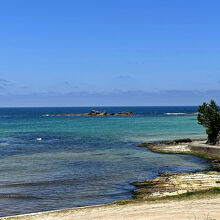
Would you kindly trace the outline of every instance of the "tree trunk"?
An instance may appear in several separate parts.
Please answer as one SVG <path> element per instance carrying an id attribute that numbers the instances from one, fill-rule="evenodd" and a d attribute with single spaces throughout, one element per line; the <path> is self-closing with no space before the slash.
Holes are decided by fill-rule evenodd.
<path id="1" fill-rule="evenodd" d="M 220 132 L 219 132 L 216 139 L 216 145 L 219 145 L 220 147 Z"/>
<path id="2" fill-rule="evenodd" d="M 207 144 L 214 145 L 216 145 L 217 139 L 217 134 L 213 135 L 215 134 L 208 134 L 208 137 Z"/>
<path id="3" fill-rule="evenodd" d="M 220 145 L 220 132 L 212 134 L 208 134 L 208 137 L 207 144 L 214 145 Z"/>

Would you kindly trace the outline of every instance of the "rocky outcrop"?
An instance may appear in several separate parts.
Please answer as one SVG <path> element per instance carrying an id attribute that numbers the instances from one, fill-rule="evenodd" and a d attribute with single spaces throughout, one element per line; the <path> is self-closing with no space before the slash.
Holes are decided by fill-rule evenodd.
<path id="1" fill-rule="evenodd" d="M 214 187 L 220 187 L 220 172 L 215 172 L 220 170 L 220 147 L 206 144 L 206 140 L 177 139 L 172 141 L 149 142 L 145 142 L 139 145 L 139 147 L 145 147 L 154 152 L 162 153 L 187 154 L 191 154 L 203 157 L 209 159 L 213 171 L 208 172 L 188 173 L 165 173 L 161 174 L 156 178 L 134 183 L 134 185 L 139 188 L 133 192 L 134 198 L 143 199 L 153 199 L 162 198 L 168 196 L 174 196 L 189 192 L 194 192 L 206 190 L 210 189 Z"/>
<path id="2" fill-rule="evenodd" d="M 128 111 L 122 111 L 124 112 L 120 112 L 115 115 L 117 116 L 129 116 L 136 115 L 132 112 Z"/>
<path id="3" fill-rule="evenodd" d="M 168 196 L 174 196 L 182 194 L 189 192 L 194 192 L 207 190 L 214 187 L 220 187 L 220 172 L 199 172 L 197 173 L 164 173 L 157 177 L 156 178 L 134 183 L 134 185 L 139 188 L 133 192 L 134 198 L 141 199 L 147 199 L 145 200 L 162 198 Z"/>
<path id="4" fill-rule="evenodd" d="M 133 112 L 127 111 L 116 113 L 109 113 L 106 111 L 101 111 L 91 110 L 91 111 L 87 113 L 71 114 L 47 114 L 42 116 L 45 116 L 49 117 L 56 116 L 68 117 L 77 116 L 135 116 L 135 114 Z"/>
<path id="5" fill-rule="evenodd" d="M 99 112 L 101 111 L 92 110 L 88 113 L 86 113 L 86 115 L 93 116 L 106 116 L 107 115 L 107 111 Z"/>
<path id="6" fill-rule="evenodd" d="M 184 139 L 178 139 L 170 141 L 166 141 L 150 142 L 144 142 L 137 146 L 141 147 L 145 147 L 154 152 L 165 153 L 188 153 L 192 152 L 190 150 L 189 143 L 193 143 L 191 142 L 194 140 L 188 138 Z"/>

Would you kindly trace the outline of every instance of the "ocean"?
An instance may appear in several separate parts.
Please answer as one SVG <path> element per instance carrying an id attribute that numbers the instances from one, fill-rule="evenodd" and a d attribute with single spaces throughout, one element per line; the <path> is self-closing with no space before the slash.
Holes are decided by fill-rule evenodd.
<path id="1" fill-rule="evenodd" d="M 205 129 L 197 123 L 196 116 L 170 116 L 165 113 L 193 113 L 197 112 L 197 107 L 68 107 L 53 108 L 0 108 L 0 216 L 8 216 L 36 212 L 108 203 L 118 200 L 131 198 L 134 188 L 132 182 L 154 177 L 163 172 L 180 172 L 201 171 L 209 169 L 209 165 L 206 160 L 188 155 L 174 155 L 154 153 L 136 146 L 144 141 L 169 140 L 177 138 L 205 138 Z M 52 114 L 85 113 L 93 109 L 110 112 L 133 111 L 137 116 L 127 117 L 45 117 L 41 115 Z"/>

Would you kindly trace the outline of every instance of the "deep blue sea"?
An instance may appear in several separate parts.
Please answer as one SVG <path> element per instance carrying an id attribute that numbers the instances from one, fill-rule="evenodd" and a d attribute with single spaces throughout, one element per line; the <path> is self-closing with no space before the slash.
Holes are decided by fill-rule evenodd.
<path id="1" fill-rule="evenodd" d="M 166 140 L 185 137 L 196 138 L 206 137 L 204 128 L 197 124 L 196 116 L 168 116 L 164 113 L 192 113 L 197 112 L 197 107 L 83 107 L 69 108 L 0 108 L 0 216 L 5 216 L 58 209 L 113 202 L 114 200 L 131 199 L 133 187 L 132 182 L 154 177 L 163 172 L 183 172 L 208 170 L 209 164 L 204 159 L 185 155 L 175 155 L 152 153 L 146 149 L 137 147 L 138 144 L 144 141 Z M 105 110 L 109 112 L 132 111 L 138 115 L 132 117 L 45 117 L 41 115 L 50 114 L 79 113 L 87 112 L 92 109 Z"/>

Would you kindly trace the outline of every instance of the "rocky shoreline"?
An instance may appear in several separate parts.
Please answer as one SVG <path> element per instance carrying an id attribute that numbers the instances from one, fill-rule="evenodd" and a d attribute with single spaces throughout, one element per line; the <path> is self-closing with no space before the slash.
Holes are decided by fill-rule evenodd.
<path id="1" fill-rule="evenodd" d="M 135 116 L 136 114 L 132 112 L 128 111 L 126 111 L 115 113 L 109 113 L 106 111 L 101 111 L 91 110 L 91 111 L 87 113 L 71 114 L 46 114 L 41 116 L 48 117 L 68 117 L 81 116 L 85 116 L 89 117 L 88 116 L 92 117 L 97 116 L 95 117 L 99 116 L 97 117 L 104 116 Z"/>
<path id="2" fill-rule="evenodd" d="M 151 179 L 134 183 L 134 187 L 135 186 L 139 188 L 133 192 L 133 197 L 136 199 L 143 199 L 148 200 L 157 199 L 170 196 L 175 196 L 180 195 L 185 193 L 203 191 L 208 190 L 214 187 L 220 187 L 220 172 L 212 171 L 208 172 L 188 173 L 161 173 L 158 177 Z"/>
<path id="3" fill-rule="evenodd" d="M 220 186 L 220 146 L 215 146 L 207 145 L 204 139 L 195 140 L 187 139 L 179 139 L 171 141 L 149 142 L 142 143 L 137 147 L 145 147 L 153 152 L 161 153 L 180 154 L 186 154 L 198 156 L 208 159 L 210 162 L 212 171 L 207 172 L 187 173 L 161 173 L 158 177 L 151 179 L 133 183 L 138 188 L 133 191 L 133 198 L 136 199 L 152 200 L 160 198 L 164 198 L 170 196 L 175 196 L 183 194 L 197 192 L 211 189 L 216 187 L 219 188 Z"/>

